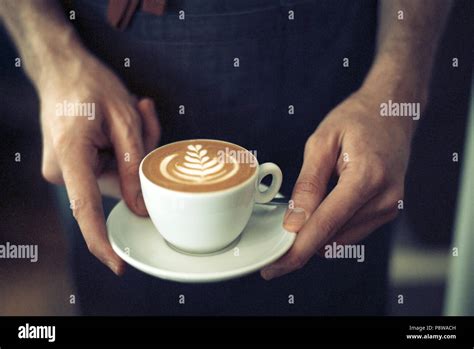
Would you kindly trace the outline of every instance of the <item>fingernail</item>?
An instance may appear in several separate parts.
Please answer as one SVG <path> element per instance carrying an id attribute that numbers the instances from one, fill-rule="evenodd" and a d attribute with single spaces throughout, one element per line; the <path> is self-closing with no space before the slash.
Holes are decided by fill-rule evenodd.
<path id="1" fill-rule="evenodd" d="M 262 277 L 266 280 L 268 281 L 284 274 L 284 272 L 282 268 L 278 268 L 273 267 L 269 268 L 262 270 Z"/>
<path id="2" fill-rule="evenodd" d="M 284 222 L 283 224 L 285 229 L 291 232 L 296 232 L 300 230 L 306 221 L 307 220 L 307 216 L 305 210 L 302 208 L 298 208 L 296 207 L 292 209 L 288 209 L 285 215 Z"/>

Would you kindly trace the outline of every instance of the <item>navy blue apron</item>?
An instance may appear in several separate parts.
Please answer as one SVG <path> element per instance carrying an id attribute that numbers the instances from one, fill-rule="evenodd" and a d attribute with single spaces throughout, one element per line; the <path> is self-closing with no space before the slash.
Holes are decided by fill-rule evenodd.
<path id="1" fill-rule="evenodd" d="M 333 0 L 313 1 L 283 0 L 169 0 L 165 15 L 157 16 L 141 12 L 136 13 L 127 30 L 121 33 L 106 24 L 106 1 L 81 0 L 75 2 L 76 16 L 75 24 L 86 46 L 114 70 L 135 95 L 154 97 L 163 129 L 161 144 L 188 138 L 213 138 L 227 140 L 256 151 L 260 162 L 272 161 L 278 164 L 284 172 L 283 194 L 290 195 L 302 163 L 304 143 L 328 112 L 359 87 L 372 62 L 376 21 L 376 1 Z M 386 298 L 389 234 L 387 226 L 375 232 L 365 241 L 365 262 L 359 263 L 354 260 L 328 260 L 316 257 L 300 270 L 267 283 L 257 274 L 221 283 L 189 285 L 166 281 L 148 276 L 130 267 L 122 278 L 116 277 L 89 253 L 78 228 L 69 211 L 65 191 L 60 191 L 60 204 L 66 226 L 72 237 L 71 257 L 79 301 L 84 314 L 109 315 L 383 315 Z M 106 216 L 117 201 L 104 199 Z M 130 58 L 131 67 L 124 67 L 124 58 Z M 349 58 L 349 67 L 342 66 L 344 57 Z M 185 295 L 185 305 L 179 303 L 179 295 Z M 185 20 L 181 20 L 178 13 L 184 10 Z M 294 305 L 288 302 L 290 294 L 294 296 Z M 179 113 L 180 106 L 184 106 L 184 115 Z"/>

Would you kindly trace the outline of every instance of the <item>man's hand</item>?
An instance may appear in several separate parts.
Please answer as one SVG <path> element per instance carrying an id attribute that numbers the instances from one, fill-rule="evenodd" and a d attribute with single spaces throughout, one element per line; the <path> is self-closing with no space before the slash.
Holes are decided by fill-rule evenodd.
<path id="1" fill-rule="evenodd" d="M 116 76 L 96 59 L 82 51 L 65 65 L 55 65 L 37 86 L 41 103 L 41 120 L 43 135 L 43 162 L 42 171 L 45 178 L 52 183 L 65 184 L 70 201 L 72 212 L 78 223 L 90 251 L 117 274 L 123 273 L 124 263 L 112 250 L 107 237 L 100 190 L 97 181 L 103 173 L 112 174 L 117 168 L 122 196 L 129 208 L 138 215 L 146 215 L 146 210 L 141 193 L 138 172 L 139 164 L 144 155 L 156 146 L 159 136 L 159 127 L 152 100 L 148 99 L 136 100 L 126 89 Z M 72 116 L 67 108 L 70 102 L 72 106 L 79 102 L 88 107 L 81 110 L 94 110 L 96 115 L 82 114 L 76 109 Z"/>
<path id="2" fill-rule="evenodd" d="M 117 194 L 116 186 L 120 186 L 121 195 L 131 210 L 140 215 L 145 215 L 146 211 L 140 191 L 138 168 L 143 155 L 156 146 L 159 136 L 159 127 L 152 100 L 148 99 L 136 100 L 113 73 L 90 54 L 82 44 L 70 22 L 65 17 L 58 0 L 23 0 L 1 0 L 0 5 L 0 18 L 8 30 L 21 54 L 25 70 L 39 94 L 41 106 L 41 121 L 43 136 L 43 162 L 42 171 L 45 178 L 51 182 L 66 185 L 72 211 L 77 220 L 90 251 L 117 274 L 123 273 L 124 263 L 113 251 L 107 239 L 100 188 L 108 190 L 110 194 Z M 80 104 L 86 108 L 74 110 Z M 114 179 L 121 184 L 114 185 Z"/>
<path id="3" fill-rule="evenodd" d="M 294 245 L 286 255 L 262 271 L 262 276 L 267 280 L 290 272 L 303 267 L 311 257 L 329 243 L 351 244 L 361 240 L 377 228 L 394 218 L 398 213 L 397 202 L 403 199 L 404 181 L 410 150 L 411 129 L 407 123 L 380 117 L 380 106 L 381 98 L 359 92 L 354 94 L 338 106 L 330 113 L 306 142 L 303 165 L 292 195 L 294 208 L 287 211 L 284 221 L 284 226 L 287 230 L 298 233 Z M 338 177 L 337 186 L 326 196 L 328 182 L 333 174 Z"/>
<path id="4" fill-rule="evenodd" d="M 337 107 L 329 114 L 306 143 L 303 166 L 293 192 L 294 208 L 289 210 L 285 216 L 284 225 L 288 230 L 298 232 L 294 246 L 278 261 L 262 270 L 262 276 L 266 279 L 277 277 L 302 267 L 316 253 L 326 244 L 335 241 L 342 244 L 349 244 L 359 241 L 376 229 L 396 216 L 398 200 L 403 199 L 404 179 L 410 151 L 410 141 L 414 131 L 414 122 L 407 117 L 382 117 L 380 111 L 381 103 L 386 103 L 390 100 L 397 102 L 419 103 L 421 111 L 425 106 L 435 51 L 451 6 L 451 0 L 433 0 L 429 2 L 410 0 L 380 0 L 379 9 L 376 56 L 368 75 L 360 89 Z M 326 196 L 328 181 L 333 174 L 339 177 L 336 187 Z M 398 15 L 402 13 L 406 15 L 402 21 Z"/>

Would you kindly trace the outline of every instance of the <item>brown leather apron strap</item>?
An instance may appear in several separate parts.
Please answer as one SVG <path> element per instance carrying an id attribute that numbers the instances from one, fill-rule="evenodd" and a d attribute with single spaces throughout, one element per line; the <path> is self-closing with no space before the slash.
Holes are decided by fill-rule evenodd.
<path id="1" fill-rule="evenodd" d="M 166 0 L 143 0 L 142 5 L 142 10 L 145 12 L 157 15 L 162 15 L 164 12 L 166 4 Z"/>
<path id="2" fill-rule="evenodd" d="M 109 0 L 107 11 L 107 19 L 110 25 L 120 30 L 125 30 L 130 22 L 132 18 L 138 7 L 140 0 Z M 156 15 L 162 15 L 164 11 L 166 3 L 166 0 L 142 0 L 142 11 Z"/>

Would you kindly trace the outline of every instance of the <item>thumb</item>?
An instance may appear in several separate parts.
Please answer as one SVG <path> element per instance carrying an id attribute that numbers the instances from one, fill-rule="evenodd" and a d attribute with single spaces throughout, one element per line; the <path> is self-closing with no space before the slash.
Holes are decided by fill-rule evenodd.
<path id="1" fill-rule="evenodd" d="M 337 160 L 337 139 L 334 137 L 321 137 L 316 131 L 307 141 L 305 147 L 303 164 L 299 175 L 294 187 L 291 200 L 284 219 L 283 225 L 286 230 L 293 232 L 298 232 L 319 205 L 326 194 L 327 186 Z"/>

